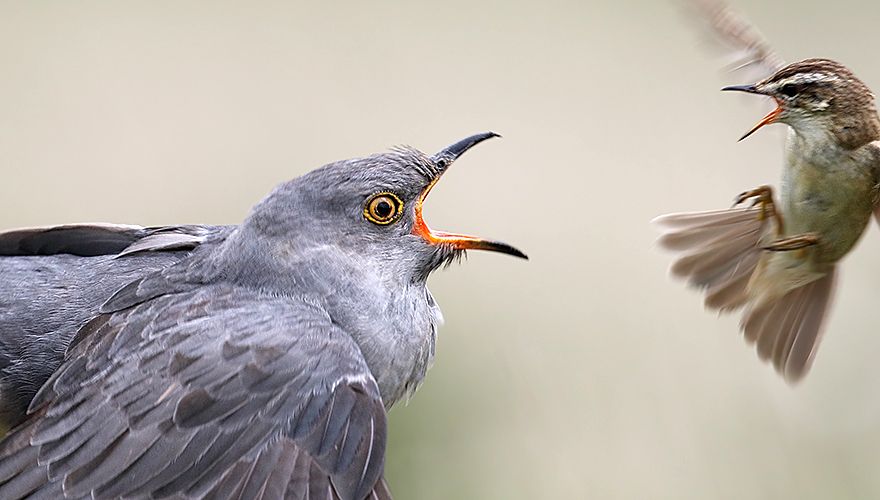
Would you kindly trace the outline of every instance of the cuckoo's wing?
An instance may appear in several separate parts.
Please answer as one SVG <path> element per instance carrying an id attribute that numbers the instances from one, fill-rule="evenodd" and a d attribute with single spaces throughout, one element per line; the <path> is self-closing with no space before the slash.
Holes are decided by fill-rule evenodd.
<path id="1" fill-rule="evenodd" d="M 69 254 L 88 257 L 93 256 L 117 254 L 124 255 L 145 251 L 174 250 L 190 250 L 199 245 L 207 236 L 221 228 L 217 227 L 196 225 L 182 225 L 155 227 L 102 223 L 92 223 L 26 228 L 0 231 L 0 256 L 30 256 L 64 254 Z"/>
<path id="2" fill-rule="evenodd" d="M 386 437 L 386 415 L 377 387 L 354 341 L 318 308 L 292 300 L 265 296 L 232 287 L 215 285 L 187 292 L 162 295 L 120 311 L 99 315 L 80 329 L 60 367 L 32 401 L 29 418 L 0 443 L 0 499 L 154 497 L 272 499 L 278 498 L 359 500 L 391 498 L 381 478 Z"/>
<path id="3" fill-rule="evenodd" d="M 61 363 L 68 343 L 80 326 L 97 313 L 100 306 L 115 292 L 129 283 L 171 266 L 208 238 L 221 238 L 228 228 L 205 226 L 185 226 L 147 227 L 107 224 L 74 224 L 0 231 L 0 429 L 18 425 L 25 418 L 27 406 L 37 391 Z"/>
<path id="4" fill-rule="evenodd" d="M 754 25 L 724 2 L 719 0 L 688 0 L 687 2 L 692 18 L 698 22 L 711 40 L 725 53 L 726 68 L 731 71 L 743 73 L 743 80 L 736 83 L 749 83 L 758 81 L 770 76 L 785 65 L 785 61 L 780 57 Z"/>

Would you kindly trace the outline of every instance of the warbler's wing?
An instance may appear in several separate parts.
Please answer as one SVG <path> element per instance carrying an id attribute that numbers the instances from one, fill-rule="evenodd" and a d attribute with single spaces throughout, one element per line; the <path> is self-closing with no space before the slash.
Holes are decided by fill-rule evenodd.
<path id="1" fill-rule="evenodd" d="M 785 65 L 785 61 L 780 57 L 754 25 L 725 2 L 718 0 L 688 0 L 687 4 L 692 17 L 701 25 L 714 45 L 724 51 L 725 67 L 730 71 L 741 73 L 743 81 L 736 83 L 752 83 L 768 77 Z"/>
<path id="2" fill-rule="evenodd" d="M 770 230 L 766 218 L 761 217 L 761 207 L 737 207 L 726 209 L 698 212 L 666 214 L 651 221 L 663 233 L 657 242 L 661 247 L 679 254 L 670 268 L 670 273 L 677 278 L 686 279 L 689 285 L 705 291 L 705 306 L 722 313 L 734 311 L 745 305 L 749 300 L 748 288 L 750 279 L 758 266 L 763 253 L 761 243 Z"/>
<path id="3" fill-rule="evenodd" d="M 302 302 L 267 296 L 224 285 L 213 285 L 185 292 L 161 294 L 122 310 L 97 316 L 79 331 L 60 368 L 33 399 L 29 418 L 0 443 L 0 499 L 149 497 L 342 499 L 391 498 L 381 480 L 386 436 L 386 415 L 376 384 L 352 338 L 329 320 L 323 310 Z"/>

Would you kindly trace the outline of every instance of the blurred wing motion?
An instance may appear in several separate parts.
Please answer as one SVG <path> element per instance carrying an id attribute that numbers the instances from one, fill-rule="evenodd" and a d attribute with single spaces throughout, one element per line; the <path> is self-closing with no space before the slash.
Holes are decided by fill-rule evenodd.
<path id="1" fill-rule="evenodd" d="M 836 280 L 836 268 L 832 267 L 825 274 L 806 277 L 806 283 L 799 283 L 782 295 L 767 298 L 759 296 L 744 313 L 741 324 L 746 340 L 750 343 L 756 343 L 759 357 L 765 361 L 770 360 L 778 372 L 790 383 L 795 383 L 804 377 L 809 371 L 824 330 L 825 318 L 830 307 Z M 779 276 L 787 271 L 773 265 L 774 272 L 766 272 L 759 275 L 753 288 L 760 289 L 768 287 L 767 282 L 778 279 L 788 280 L 788 276 Z M 779 254 L 770 254 L 770 259 L 779 258 Z"/>
<path id="2" fill-rule="evenodd" d="M 706 291 L 705 307 L 727 313 L 742 307 L 748 300 L 747 287 L 759 261 L 762 251 L 760 243 L 769 225 L 766 220 L 761 218 L 759 208 L 735 208 L 726 210 L 670 214 L 658 217 L 652 222 L 664 232 L 657 242 L 664 248 L 680 254 L 669 270 L 673 276 L 687 280 L 688 284 Z"/>
<path id="3" fill-rule="evenodd" d="M 771 361 L 776 369 L 789 382 L 796 382 L 808 372 L 821 336 L 824 319 L 832 296 L 835 272 L 833 268 L 826 274 L 805 273 L 798 267 L 785 265 L 786 253 L 765 252 L 762 247 L 773 235 L 773 228 L 759 206 L 701 212 L 670 214 L 659 217 L 652 222 L 664 232 L 657 242 L 664 248 L 680 254 L 671 267 L 671 273 L 676 277 L 684 279 L 691 285 L 705 291 L 705 307 L 727 313 L 745 307 L 740 326 L 747 341 L 756 345 L 761 360 Z"/>
<path id="4" fill-rule="evenodd" d="M 724 2 L 716 0 L 689 0 L 688 5 L 693 18 L 709 32 L 712 39 L 726 52 L 726 68 L 730 71 L 745 71 L 744 81 L 754 82 L 766 78 L 784 66 L 785 62 L 773 49 L 758 30 L 747 19 L 731 8 Z"/>
<path id="5" fill-rule="evenodd" d="M 205 285 L 193 290 L 142 294 L 138 285 L 123 288 L 105 309 L 121 304 L 126 308 L 99 315 L 83 326 L 69 348 L 65 361 L 33 399 L 29 418 L 0 443 L 0 498 L 102 498 L 137 497 L 358 500 L 391 498 L 381 478 L 386 437 L 386 416 L 377 386 L 351 337 L 334 325 L 322 311 L 299 301 L 266 296 L 227 285 Z"/>

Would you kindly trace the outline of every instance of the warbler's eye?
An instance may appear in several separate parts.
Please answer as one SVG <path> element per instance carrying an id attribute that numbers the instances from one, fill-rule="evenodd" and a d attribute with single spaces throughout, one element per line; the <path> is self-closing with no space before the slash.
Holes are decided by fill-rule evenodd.
<path id="1" fill-rule="evenodd" d="M 801 89 L 801 85 L 793 84 L 789 83 L 784 85 L 780 89 L 780 93 L 788 97 L 793 97 L 800 93 Z"/>
<path id="2" fill-rule="evenodd" d="M 364 217 L 375 224 L 384 225 L 390 224 L 396 221 L 402 213 L 403 203 L 400 198 L 392 193 L 384 192 L 372 196 L 368 200 L 364 208 Z"/>

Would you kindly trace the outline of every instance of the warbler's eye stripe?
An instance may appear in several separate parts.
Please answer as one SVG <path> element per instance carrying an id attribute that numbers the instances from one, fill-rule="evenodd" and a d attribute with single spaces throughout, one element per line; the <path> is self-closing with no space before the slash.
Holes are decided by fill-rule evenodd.
<path id="1" fill-rule="evenodd" d="M 367 201 L 364 207 L 364 217 L 371 222 L 380 225 L 387 225 L 393 223 L 399 218 L 403 211 L 403 201 L 396 195 L 389 192 L 382 192 L 373 195 Z"/>

